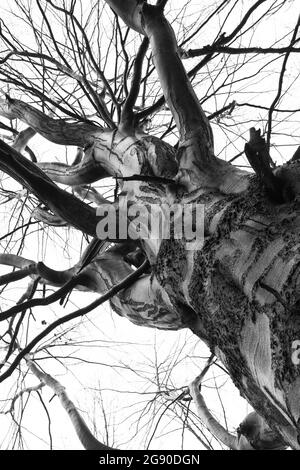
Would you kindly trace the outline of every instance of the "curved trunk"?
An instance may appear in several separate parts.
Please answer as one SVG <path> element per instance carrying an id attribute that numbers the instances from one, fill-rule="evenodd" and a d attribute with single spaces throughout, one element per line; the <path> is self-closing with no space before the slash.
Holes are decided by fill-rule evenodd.
<path id="1" fill-rule="evenodd" d="M 299 205 L 297 199 L 292 203 L 275 206 L 267 200 L 257 181 L 253 180 L 248 190 L 237 196 L 222 196 L 214 192 L 196 197 L 197 204 L 205 204 L 205 226 L 207 235 L 203 248 L 190 254 L 183 241 L 175 240 L 162 241 L 155 269 L 157 279 L 168 293 L 175 307 L 179 301 L 188 307 L 197 316 L 191 328 L 225 364 L 233 381 L 243 396 L 266 421 L 292 448 L 299 448 L 300 386 L 300 367 L 295 344 L 299 346 L 300 332 L 299 310 L 300 266 Z"/>
<path id="2" fill-rule="evenodd" d="M 258 177 L 238 173 L 234 167 L 216 159 L 213 153 L 213 141 L 210 126 L 199 104 L 180 59 L 176 40 L 171 27 L 163 14 L 163 8 L 135 0 L 128 2 L 106 0 L 126 24 L 148 37 L 152 49 L 154 62 L 165 97 L 179 131 L 180 141 L 177 154 L 178 168 L 177 179 L 188 192 L 160 195 L 161 203 L 178 201 L 182 205 L 188 203 L 201 204 L 204 208 L 205 242 L 191 251 L 184 239 L 160 239 L 152 262 L 154 277 L 167 294 L 168 298 L 181 319 L 181 326 L 188 325 L 224 363 L 238 389 L 271 428 L 278 432 L 285 441 L 294 448 L 299 448 L 300 388 L 300 371 L 293 349 L 300 337 L 299 306 L 300 269 L 299 204 L 299 164 L 293 164 L 280 171 L 283 178 L 271 175 L 266 147 L 258 132 L 252 132 L 246 152 L 253 162 Z M 270 184 L 281 192 L 276 204 L 271 202 L 264 187 L 269 190 Z M 162 311 L 155 318 L 159 326 L 166 312 Z M 169 223 L 165 216 L 163 224 Z M 258 165 L 259 158 L 264 160 Z"/>

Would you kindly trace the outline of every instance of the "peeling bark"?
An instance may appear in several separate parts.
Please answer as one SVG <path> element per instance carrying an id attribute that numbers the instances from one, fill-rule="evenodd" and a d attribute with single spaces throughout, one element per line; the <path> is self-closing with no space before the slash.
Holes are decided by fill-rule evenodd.
<path id="1" fill-rule="evenodd" d="M 125 22 L 148 36 L 161 85 L 181 136 L 178 154 L 179 170 L 177 178 L 184 184 L 189 193 L 181 198 L 181 203 L 187 201 L 205 205 L 205 226 L 206 240 L 202 249 L 190 254 L 187 250 L 184 241 L 170 240 L 161 241 L 154 268 L 154 276 L 167 293 L 175 309 L 187 319 L 189 315 L 193 322 L 192 330 L 220 357 L 240 391 L 273 430 L 286 442 L 294 448 L 299 448 L 299 420 L 300 416 L 299 397 L 300 371 L 298 366 L 292 363 L 292 341 L 300 338 L 300 324 L 297 319 L 299 311 L 300 264 L 299 213 L 299 186 L 288 167 L 276 170 L 276 177 L 269 171 L 270 181 L 275 181 L 280 173 L 293 188 L 293 198 L 284 204 L 275 204 L 267 197 L 260 180 L 256 177 L 237 172 L 229 165 L 216 160 L 213 153 L 210 129 L 187 78 L 180 60 L 173 31 L 160 10 L 141 2 L 131 2 L 127 9 L 127 3 L 108 1 L 110 5 Z M 180 311 L 178 304 L 186 308 Z M 298 175 L 298 164 L 294 168 Z"/>
<path id="2" fill-rule="evenodd" d="M 72 225 L 86 233 L 95 236 L 97 223 L 99 220 L 96 216 L 95 210 L 91 208 L 70 194 L 58 188 L 52 180 L 33 163 L 29 161 L 2 141 L 0 141 L 0 169 L 11 176 L 30 191 L 37 195 L 39 199 L 55 213 Z"/>
<path id="3" fill-rule="evenodd" d="M 209 360 L 207 365 L 202 372 L 201 375 L 194 380 L 189 387 L 189 392 L 196 405 L 198 416 L 207 428 L 222 444 L 232 450 L 284 450 L 287 446 L 276 432 L 270 429 L 266 422 L 255 412 L 249 413 L 240 425 L 237 431 L 237 436 L 231 433 L 221 425 L 217 419 L 211 413 L 206 404 L 203 396 L 200 390 L 202 381 L 212 362 Z"/>

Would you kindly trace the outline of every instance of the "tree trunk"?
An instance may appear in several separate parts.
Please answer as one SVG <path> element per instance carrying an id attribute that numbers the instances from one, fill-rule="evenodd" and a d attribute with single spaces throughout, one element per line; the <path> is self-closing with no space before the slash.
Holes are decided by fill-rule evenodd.
<path id="1" fill-rule="evenodd" d="M 109 4 L 126 23 L 146 35 L 149 39 L 164 95 L 179 129 L 181 138 L 177 158 L 179 162 L 177 180 L 189 191 L 181 196 L 180 202 L 203 204 L 205 208 L 205 243 L 201 249 L 190 252 L 184 240 L 161 240 L 153 267 L 153 271 L 159 284 L 166 292 L 183 325 L 188 325 L 224 363 L 233 381 L 241 393 L 274 430 L 293 448 L 299 448 L 300 386 L 299 365 L 293 363 L 293 341 L 300 339 L 299 302 L 300 273 L 299 254 L 299 184 L 292 174 L 299 173 L 299 162 L 291 164 L 284 169 L 284 186 L 290 186 L 294 196 L 288 203 L 275 204 L 269 198 L 260 178 L 236 174 L 235 169 L 220 162 L 213 156 L 212 137 L 209 125 L 201 109 L 180 61 L 174 34 L 164 16 L 161 8 L 137 2 L 128 2 L 128 6 L 121 6 L 120 2 L 111 0 Z M 173 200 L 179 197 L 175 192 Z M 160 317 L 156 323 L 160 327 Z"/>

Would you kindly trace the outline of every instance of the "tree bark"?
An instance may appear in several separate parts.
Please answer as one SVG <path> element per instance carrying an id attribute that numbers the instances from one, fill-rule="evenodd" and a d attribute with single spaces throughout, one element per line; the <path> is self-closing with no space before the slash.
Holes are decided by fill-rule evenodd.
<path id="1" fill-rule="evenodd" d="M 168 294 L 174 306 L 183 316 L 193 318 L 191 328 L 225 364 L 235 384 L 243 395 L 273 430 L 279 433 L 284 441 L 294 448 L 299 448 L 300 388 L 300 369 L 292 360 L 292 342 L 300 338 L 299 305 L 300 272 L 299 253 L 299 184 L 291 177 L 293 169 L 286 167 L 285 184 L 293 186 L 294 197 L 289 203 L 275 204 L 267 196 L 265 189 L 257 177 L 240 174 L 237 178 L 233 167 L 219 164 L 213 155 L 211 134 L 208 123 L 187 80 L 177 52 L 173 32 L 162 12 L 155 7 L 139 2 L 121 2 L 110 0 L 109 4 L 125 22 L 148 37 L 154 54 L 154 61 L 164 93 L 180 132 L 181 142 L 178 154 L 180 180 L 184 182 L 190 193 L 182 196 L 181 203 L 187 201 L 205 205 L 205 242 L 203 248 L 190 255 L 183 240 L 161 240 L 154 267 L 155 277 Z M 243 180 L 233 194 L 224 194 L 224 182 L 226 178 Z M 182 103 L 177 104 L 178 96 L 185 96 L 188 108 Z M 298 164 L 294 164 L 294 170 L 299 174 Z M 186 174 L 182 179 L 181 169 Z M 185 306 L 179 310 L 178 305 Z"/>

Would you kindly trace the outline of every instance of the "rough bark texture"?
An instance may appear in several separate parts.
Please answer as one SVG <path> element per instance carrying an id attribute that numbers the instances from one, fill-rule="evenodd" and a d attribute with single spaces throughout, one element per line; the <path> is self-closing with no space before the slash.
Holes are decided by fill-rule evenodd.
<path id="1" fill-rule="evenodd" d="M 53 391 L 59 399 L 63 407 L 67 413 L 71 421 L 77 435 L 83 446 L 87 450 L 93 450 L 104 451 L 113 450 L 108 446 L 107 446 L 94 437 L 74 403 L 72 402 L 67 393 L 64 386 L 50 375 L 41 371 L 29 357 L 25 359 L 31 372 L 39 379 L 41 384 L 46 385 L 53 390 Z"/>

